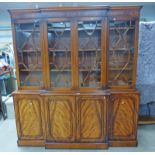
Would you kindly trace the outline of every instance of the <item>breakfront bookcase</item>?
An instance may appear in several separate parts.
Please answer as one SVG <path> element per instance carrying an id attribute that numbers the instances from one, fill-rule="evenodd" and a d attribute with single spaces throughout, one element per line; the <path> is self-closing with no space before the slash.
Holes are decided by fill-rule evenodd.
<path id="1" fill-rule="evenodd" d="M 12 21 L 13 38 L 16 64 L 16 73 L 18 85 L 18 90 L 13 93 L 18 139 L 18 146 L 44 146 L 47 148 L 107 148 L 110 146 L 137 146 L 137 124 L 139 105 L 139 93 L 136 89 L 136 76 L 138 44 L 139 14 L 141 6 L 87 6 L 85 7 L 58 7 L 31 9 L 13 10 L 9 10 Z"/>

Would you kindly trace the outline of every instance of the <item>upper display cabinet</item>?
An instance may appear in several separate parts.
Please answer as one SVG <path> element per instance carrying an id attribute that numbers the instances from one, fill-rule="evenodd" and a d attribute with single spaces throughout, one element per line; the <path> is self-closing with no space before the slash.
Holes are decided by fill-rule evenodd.
<path id="1" fill-rule="evenodd" d="M 138 34 L 139 12 L 141 7 L 137 6 L 114 7 L 104 6 L 95 6 L 93 7 L 69 7 L 49 8 L 43 9 L 13 10 L 9 11 L 12 17 L 13 35 L 16 63 L 16 72 L 19 89 L 36 89 L 59 90 L 93 90 L 110 88 L 112 89 L 123 88 L 135 88 L 136 80 L 137 53 L 138 49 Z"/>

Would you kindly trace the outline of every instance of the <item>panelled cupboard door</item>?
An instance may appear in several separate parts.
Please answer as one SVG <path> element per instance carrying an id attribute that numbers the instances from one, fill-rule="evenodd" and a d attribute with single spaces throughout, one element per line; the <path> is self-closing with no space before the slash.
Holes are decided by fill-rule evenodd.
<path id="1" fill-rule="evenodd" d="M 111 100 L 111 104 L 110 121 L 111 121 L 110 138 L 112 140 L 123 140 L 121 139 L 128 140 L 133 140 L 136 138 L 137 122 L 138 113 L 139 97 L 138 95 L 134 95 L 130 96 L 126 95 L 120 95 L 116 94 L 118 95 L 113 95 Z"/>
<path id="2" fill-rule="evenodd" d="M 46 97 L 46 106 L 47 116 L 46 118 L 48 123 L 47 124 L 47 139 L 50 141 L 65 142 L 70 141 L 74 141 L 75 137 L 75 98 L 71 96 L 53 96 L 51 97 Z"/>
<path id="3" fill-rule="evenodd" d="M 88 96 L 81 96 L 83 97 L 78 97 L 76 98 L 78 110 L 78 124 L 77 135 L 78 141 L 87 142 L 101 142 L 105 141 L 106 129 L 106 103 L 103 98 L 104 97 Z"/>
<path id="4" fill-rule="evenodd" d="M 43 139 L 45 134 L 44 129 L 44 112 L 41 98 L 35 95 L 15 95 L 14 98 L 14 102 L 16 118 L 17 127 L 18 137 L 22 139 Z"/>

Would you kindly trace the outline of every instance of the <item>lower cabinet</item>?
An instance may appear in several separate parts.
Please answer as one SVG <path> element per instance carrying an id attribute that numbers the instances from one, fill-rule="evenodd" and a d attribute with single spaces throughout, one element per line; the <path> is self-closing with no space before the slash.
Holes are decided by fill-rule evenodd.
<path id="1" fill-rule="evenodd" d="M 44 146 L 48 148 L 107 148 L 109 144 L 109 146 L 135 146 L 137 141 L 137 125 L 139 105 L 139 94 L 135 92 L 136 93 L 114 93 L 106 95 L 88 95 L 82 94 L 78 95 L 72 94 L 63 95 L 47 94 L 46 93 L 42 94 L 14 94 L 14 104 L 16 117 L 16 121 L 18 137 L 18 145 L 27 146 Z"/>
<path id="2" fill-rule="evenodd" d="M 37 95 L 15 95 L 14 98 L 14 104 L 16 119 L 17 131 L 19 140 L 41 140 L 45 139 L 45 135 L 44 118 L 44 109 L 41 97 L 40 97 Z M 42 142 L 41 141 L 39 145 L 41 145 Z M 24 141 L 23 144 L 25 144 L 26 145 Z M 21 144 L 22 146 L 22 141 Z M 19 142 L 20 144 L 20 141 Z M 37 144 L 38 146 L 38 143 Z"/>
<path id="3" fill-rule="evenodd" d="M 138 111 L 139 107 L 139 94 L 129 94 L 131 95 L 125 94 L 113 94 L 111 97 L 110 109 L 111 111 L 109 112 L 110 124 L 110 140 L 116 140 L 120 141 L 122 140 L 129 141 L 136 140 L 137 132 Z"/>

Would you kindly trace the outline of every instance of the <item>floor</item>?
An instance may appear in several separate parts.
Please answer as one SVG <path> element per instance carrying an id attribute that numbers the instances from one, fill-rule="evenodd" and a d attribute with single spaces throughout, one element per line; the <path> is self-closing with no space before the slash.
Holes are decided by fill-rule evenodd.
<path id="1" fill-rule="evenodd" d="M 0 146 L 0 152 L 6 151 L 9 152 L 35 152 L 33 151 L 39 152 L 43 151 L 50 152 L 48 151 L 61 152 L 67 151 L 72 152 L 72 151 L 81 152 L 88 151 L 99 152 L 103 151 L 112 152 L 155 152 L 155 125 L 143 125 L 139 126 L 138 131 L 138 140 L 139 142 L 138 147 L 112 147 L 106 150 L 98 149 L 82 149 L 84 150 L 78 149 L 46 149 L 43 147 L 18 147 L 16 142 L 17 140 L 16 129 L 15 124 L 15 120 L 13 119 L 7 119 L 5 120 L 1 119 L 0 122 L 0 141 L 1 139 Z"/>

